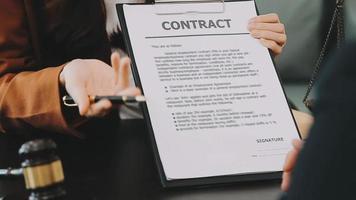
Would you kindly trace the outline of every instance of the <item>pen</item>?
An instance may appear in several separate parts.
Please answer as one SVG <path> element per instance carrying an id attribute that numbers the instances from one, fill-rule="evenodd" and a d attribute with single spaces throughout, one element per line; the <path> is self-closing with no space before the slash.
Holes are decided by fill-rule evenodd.
<path id="1" fill-rule="evenodd" d="M 108 99 L 111 103 L 116 104 L 135 103 L 139 103 L 144 102 L 146 101 L 144 96 L 99 96 L 91 95 L 90 97 L 89 95 L 90 102 L 93 103 L 97 102 L 103 99 Z M 70 96 L 67 95 L 62 98 L 64 105 L 72 107 L 77 105 L 74 100 L 71 96 Z"/>

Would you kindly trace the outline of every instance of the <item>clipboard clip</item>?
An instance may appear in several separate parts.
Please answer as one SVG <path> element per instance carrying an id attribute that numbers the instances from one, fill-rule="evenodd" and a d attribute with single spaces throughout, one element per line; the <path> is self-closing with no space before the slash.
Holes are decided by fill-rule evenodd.
<path id="1" fill-rule="evenodd" d="M 197 14 L 215 14 L 224 13 L 225 11 L 225 0 L 155 0 L 154 4 L 158 5 L 158 4 L 162 6 L 174 3 L 175 4 L 192 4 L 192 6 L 188 9 L 180 11 L 177 11 L 177 8 L 169 9 L 169 7 L 168 7 L 164 9 L 160 8 L 160 10 L 167 10 L 169 11 L 161 12 L 156 11 L 156 15 L 176 15 Z M 201 3 L 213 3 L 218 5 L 219 6 L 214 6 L 214 9 L 210 9 L 202 10 L 201 6 L 198 5 Z"/>

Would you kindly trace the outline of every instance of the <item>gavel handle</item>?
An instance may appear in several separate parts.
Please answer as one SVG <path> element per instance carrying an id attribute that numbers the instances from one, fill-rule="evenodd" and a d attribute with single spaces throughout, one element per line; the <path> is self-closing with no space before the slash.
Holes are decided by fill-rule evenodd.
<path id="1" fill-rule="evenodd" d="M 0 169 L 0 179 L 3 178 L 15 178 L 23 176 L 23 170 L 21 169 L 17 169 L 9 168 L 7 169 Z"/>

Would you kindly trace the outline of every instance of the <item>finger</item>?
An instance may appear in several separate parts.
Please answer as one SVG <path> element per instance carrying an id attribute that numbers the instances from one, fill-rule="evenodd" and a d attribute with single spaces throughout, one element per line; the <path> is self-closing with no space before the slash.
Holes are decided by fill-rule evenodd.
<path id="1" fill-rule="evenodd" d="M 290 151 L 287 155 L 285 163 L 283 169 L 285 171 L 289 171 L 293 170 L 294 167 L 296 163 L 298 156 L 299 151 L 298 151 L 294 149 Z"/>
<path id="2" fill-rule="evenodd" d="M 111 54 L 111 64 L 115 72 L 114 84 L 116 84 L 114 85 L 118 84 L 119 75 L 120 61 L 120 57 L 119 53 L 115 52 Z"/>
<path id="3" fill-rule="evenodd" d="M 265 30 L 280 33 L 285 33 L 285 28 L 284 24 L 278 23 L 249 23 L 248 25 L 248 29 L 250 32 L 254 30 Z"/>
<path id="4" fill-rule="evenodd" d="M 252 29 L 251 34 L 254 38 L 259 39 L 271 40 L 276 42 L 281 45 L 284 45 L 286 43 L 287 39 L 287 38 L 286 34 L 273 32 L 272 31 L 260 30 L 253 30 Z"/>
<path id="5" fill-rule="evenodd" d="M 296 164 L 299 153 L 299 151 L 294 149 L 290 151 L 287 155 L 285 163 L 283 169 L 285 172 L 292 171 L 293 169 Z"/>
<path id="6" fill-rule="evenodd" d="M 296 139 L 292 141 L 292 142 L 294 149 L 290 151 L 287 155 L 285 163 L 283 169 L 283 177 L 282 181 L 281 188 L 283 191 L 287 191 L 289 187 L 291 180 L 291 173 L 296 163 L 298 156 L 299 153 L 303 145 L 303 143 L 301 140 L 297 139 Z"/>
<path id="7" fill-rule="evenodd" d="M 267 23 L 279 23 L 280 21 L 279 16 L 275 13 L 269 13 L 271 14 L 261 15 L 257 16 L 250 19 L 249 22 L 256 22 L 260 23 L 258 22 Z"/>
<path id="8" fill-rule="evenodd" d="M 294 155 L 293 151 L 295 151 L 294 149 L 290 151 L 289 151 L 286 156 L 285 159 L 285 161 L 283 167 L 283 171 L 285 172 L 289 171 L 291 167 L 290 168 L 290 163 L 292 159 L 293 154 Z"/>
<path id="9" fill-rule="evenodd" d="M 281 186 L 281 190 L 286 192 L 289 188 L 291 180 L 291 173 L 287 172 L 284 172 L 283 174 Z"/>
<path id="10" fill-rule="evenodd" d="M 130 66 L 131 62 L 129 58 L 128 57 L 124 57 L 126 58 L 121 59 L 120 63 L 119 72 L 119 76 L 118 85 L 120 89 L 123 89 L 129 87 L 130 83 L 130 78 L 129 80 L 130 72 Z"/>
<path id="11" fill-rule="evenodd" d="M 109 113 L 112 107 L 112 105 L 110 101 L 106 99 L 105 99 L 98 101 L 98 102 L 91 105 L 87 113 L 86 114 L 87 117 L 102 117 Z"/>
<path id="12" fill-rule="evenodd" d="M 128 88 L 119 92 L 118 91 L 118 95 L 134 96 L 137 96 L 142 94 L 140 89 L 136 87 L 132 87 Z"/>
<path id="13" fill-rule="evenodd" d="M 272 50 L 272 52 L 276 55 L 278 55 L 282 53 L 282 51 L 283 47 L 275 42 L 275 41 L 263 39 L 261 39 L 259 40 L 262 45 L 267 48 Z"/>

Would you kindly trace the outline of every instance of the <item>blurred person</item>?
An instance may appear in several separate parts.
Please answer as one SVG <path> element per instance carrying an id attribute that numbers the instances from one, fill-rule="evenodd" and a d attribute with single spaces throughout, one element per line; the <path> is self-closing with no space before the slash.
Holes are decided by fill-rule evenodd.
<path id="1" fill-rule="evenodd" d="M 355 131 L 356 111 L 356 92 L 355 88 L 356 84 L 356 60 L 354 55 L 356 51 L 356 42 L 343 48 L 327 65 L 319 83 L 317 99 L 315 107 L 315 123 L 312 128 L 309 136 L 305 142 L 298 140 L 293 141 L 294 148 L 289 153 L 286 159 L 284 170 L 282 185 L 281 186 L 282 190 L 287 192 L 283 200 L 317 200 L 354 199 L 354 188 L 356 185 L 356 161 L 354 154 L 356 151 L 355 145 L 356 139 Z"/>

